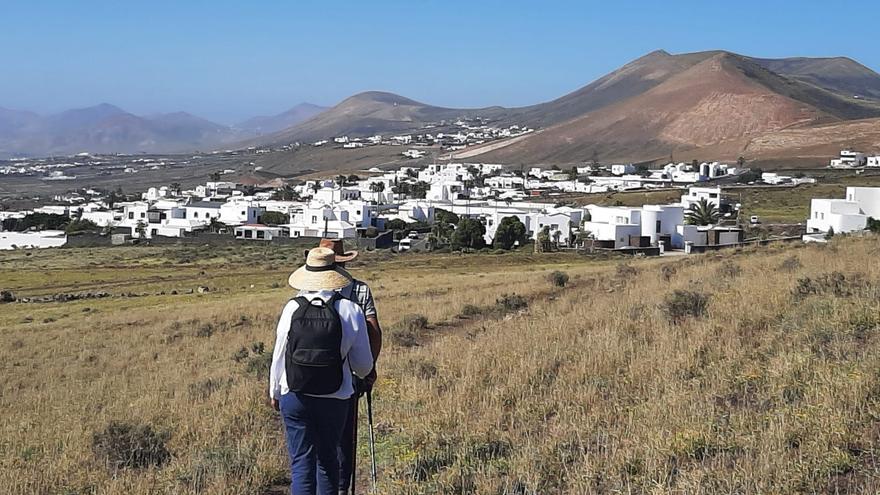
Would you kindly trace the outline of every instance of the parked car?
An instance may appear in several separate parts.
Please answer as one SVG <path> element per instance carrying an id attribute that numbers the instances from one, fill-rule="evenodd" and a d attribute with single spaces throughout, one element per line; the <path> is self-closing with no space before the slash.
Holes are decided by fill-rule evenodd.
<path id="1" fill-rule="evenodd" d="M 750 218 L 750 224 L 755 225 L 760 223 L 759 217 L 756 215 L 752 215 Z"/>

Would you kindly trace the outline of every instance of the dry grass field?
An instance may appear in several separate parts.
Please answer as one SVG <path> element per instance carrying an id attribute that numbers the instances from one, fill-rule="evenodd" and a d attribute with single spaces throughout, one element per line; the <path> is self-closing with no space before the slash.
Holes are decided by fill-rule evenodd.
<path id="1" fill-rule="evenodd" d="M 776 246 L 674 258 L 634 260 L 592 260 L 574 255 L 417 255 L 394 257 L 371 253 L 351 271 L 372 283 L 387 341 L 374 397 L 380 488 L 382 494 L 787 493 L 879 493 L 880 489 L 880 278 L 878 239 L 837 239 L 829 246 Z M 287 478 L 286 458 L 279 421 L 266 402 L 266 374 L 276 315 L 291 293 L 283 283 L 303 256 L 297 248 L 236 247 L 230 248 L 116 248 L 0 253 L 0 287 L 23 297 L 105 291 L 112 297 L 56 302 L 19 302 L 0 305 L 0 486 L 9 494 L 247 494 L 280 493 Z M 570 278 L 563 288 L 552 282 L 551 272 L 562 271 Z M 366 439 L 362 436 L 360 466 L 368 466 Z"/>

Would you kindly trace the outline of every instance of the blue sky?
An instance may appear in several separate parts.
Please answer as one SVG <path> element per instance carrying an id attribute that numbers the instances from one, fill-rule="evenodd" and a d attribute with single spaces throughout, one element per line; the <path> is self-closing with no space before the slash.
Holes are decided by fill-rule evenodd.
<path id="1" fill-rule="evenodd" d="M 673 53 L 720 49 L 761 57 L 812 56 L 847 56 L 880 71 L 880 50 L 865 21 L 880 19 L 880 1 L 754 1 L 620 1 L 616 2 L 510 1 L 264 1 L 182 0 L 176 1 L 0 0 L 0 106 L 46 113 L 108 101 L 138 114 L 183 110 L 227 124 L 253 115 L 277 113 L 303 100 L 329 106 L 350 95 L 365 90 L 386 90 L 432 104 L 457 107 L 526 105 L 551 99 L 577 88 L 635 58 L 659 48 Z"/>

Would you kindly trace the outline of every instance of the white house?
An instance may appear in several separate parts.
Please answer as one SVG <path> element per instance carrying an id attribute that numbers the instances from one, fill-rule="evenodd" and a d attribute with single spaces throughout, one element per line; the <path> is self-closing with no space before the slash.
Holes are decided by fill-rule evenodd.
<path id="1" fill-rule="evenodd" d="M 871 156 L 867 157 L 866 162 L 866 166 L 869 167 L 873 168 L 880 167 L 880 155 L 876 155 L 878 156 Z"/>
<path id="2" fill-rule="evenodd" d="M 846 192 L 846 200 L 858 203 L 860 209 L 863 214 L 876 219 L 880 219 L 880 187 L 847 187 Z"/>
<path id="3" fill-rule="evenodd" d="M 220 205 L 219 212 L 219 221 L 227 225 L 231 225 L 254 224 L 259 223 L 261 216 L 265 209 L 253 203 L 249 202 L 229 201 Z"/>
<path id="4" fill-rule="evenodd" d="M 632 164 L 611 164 L 611 173 L 618 176 L 622 175 L 635 173 L 636 167 Z"/>
<path id="5" fill-rule="evenodd" d="M 184 218 L 203 222 L 208 225 L 213 218 L 220 222 L 220 210 L 224 203 L 205 201 L 198 201 L 186 205 Z"/>
<path id="6" fill-rule="evenodd" d="M 705 200 L 709 204 L 714 204 L 717 208 L 721 209 L 722 205 L 722 191 L 720 187 L 708 188 L 710 187 L 689 187 L 686 194 L 682 195 L 680 203 L 685 209 L 689 209 L 692 205 L 700 203 L 701 200 Z"/>
<path id="7" fill-rule="evenodd" d="M 337 186 L 329 187 L 324 186 L 318 189 L 313 196 L 312 199 L 326 204 L 334 204 L 342 201 L 359 199 L 360 195 L 360 190 L 353 188 L 341 187 Z"/>
<path id="8" fill-rule="evenodd" d="M 824 233 L 832 229 L 837 233 L 857 231 L 865 228 L 868 216 L 862 213 L 857 202 L 840 199 L 812 199 L 810 217 L 807 222 L 807 233 Z"/>
<path id="9" fill-rule="evenodd" d="M 277 238 L 283 237 L 283 228 L 256 224 L 248 224 L 244 225 L 241 225 L 234 228 L 234 235 L 236 239 L 257 240 L 264 240 L 268 241 Z"/>
<path id="10" fill-rule="evenodd" d="M 349 221 L 348 210 L 336 210 L 329 206 L 316 206 L 310 205 L 292 214 L 290 223 L 287 227 L 290 233 L 290 237 L 316 237 L 339 238 L 356 238 L 356 226 Z"/>
<path id="11" fill-rule="evenodd" d="M 583 223 L 583 230 L 590 232 L 597 241 L 613 242 L 613 248 L 619 248 L 629 246 L 631 236 L 647 238 L 651 246 L 657 246 L 661 238 L 668 239 L 670 248 L 683 248 L 685 243 L 697 231 L 687 232 L 683 227 L 685 206 L 678 204 L 670 205 L 645 205 L 641 207 L 607 207 L 591 205 L 587 207 L 590 213 L 590 220 Z"/>
<path id="12" fill-rule="evenodd" d="M 866 226 L 868 217 L 880 219 L 880 188 L 874 187 L 846 187 L 846 199 L 812 199 L 810 216 L 807 222 L 807 234 L 825 233 L 832 229 L 836 233 L 849 232 L 863 230 Z"/>
<path id="13" fill-rule="evenodd" d="M 842 150 L 837 158 L 830 161 L 829 168 L 852 168 L 861 167 L 866 165 L 867 159 L 864 153 L 851 150 Z"/>

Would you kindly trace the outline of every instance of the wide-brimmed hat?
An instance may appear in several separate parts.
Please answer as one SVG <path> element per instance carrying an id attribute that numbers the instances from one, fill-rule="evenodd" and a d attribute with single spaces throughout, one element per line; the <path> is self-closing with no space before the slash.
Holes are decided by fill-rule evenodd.
<path id="1" fill-rule="evenodd" d="M 332 239 L 322 238 L 319 243 L 319 247 L 331 249 L 335 254 L 335 261 L 338 263 L 343 263 L 354 260 L 358 255 L 358 250 L 345 251 L 343 240 L 339 239 Z M 308 255 L 308 251 L 306 251 L 306 255 Z"/>
<path id="2" fill-rule="evenodd" d="M 301 267 L 291 274 L 288 281 L 290 286 L 294 288 L 307 291 L 338 290 L 350 284 L 352 279 L 350 274 L 337 265 L 334 252 L 329 248 L 319 247 L 309 251 L 305 265 Z"/>

